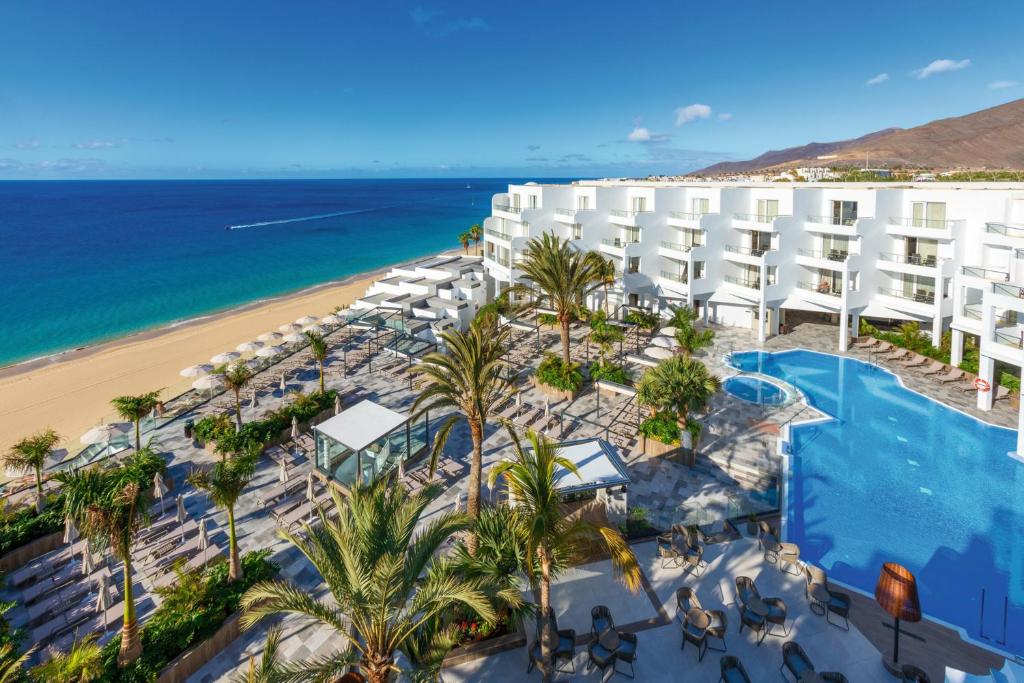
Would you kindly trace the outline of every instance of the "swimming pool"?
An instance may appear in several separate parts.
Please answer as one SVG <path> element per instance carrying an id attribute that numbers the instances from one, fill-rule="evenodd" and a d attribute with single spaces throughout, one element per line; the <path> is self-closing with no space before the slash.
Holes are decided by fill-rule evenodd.
<path id="1" fill-rule="evenodd" d="M 723 387 L 726 391 L 736 397 L 749 402 L 766 405 L 780 405 L 788 398 L 786 392 L 776 384 L 756 377 L 746 376 L 735 376 L 725 380 Z"/>
<path id="2" fill-rule="evenodd" d="M 903 387 L 893 374 L 862 361 L 803 350 L 776 353 L 750 352 L 732 354 L 731 363 L 739 369 L 779 378 L 802 390 L 810 404 L 836 419 L 792 428 L 786 528 L 787 539 L 800 544 L 802 558 L 824 566 L 835 579 L 872 594 L 881 563 L 895 560 L 910 569 L 918 579 L 922 609 L 930 616 L 962 628 L 969 637 L 1024 655 L 1024 464 L 1007 456 L 1016 446 L 1016 431 L 988 425 Z"/>

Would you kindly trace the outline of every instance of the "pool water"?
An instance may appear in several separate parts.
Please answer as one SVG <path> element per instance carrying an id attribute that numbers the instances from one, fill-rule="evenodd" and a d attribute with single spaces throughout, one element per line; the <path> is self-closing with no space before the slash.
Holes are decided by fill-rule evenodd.
<path id="1" fill-rule="evenodd" d="M 984 423 L 903 387 L 894 375 L 878 367 L 849 358 L 801 350 L 776 353 L 748 352 L 731 355 L 735 368 L 779 378 L 802 390 L 810 404 L 835 419 L 792 428 L 791 475 L 788 486 L 786 536 L 801 547 L 802 558 L 823 566 L 837 580 L 872 594 L 881 565 L 888 560 L 902 564 L 917 576 L 922 609 L 930 616 L 962 628 L 969 637 L 1020 655 L 1024 653 L 1024 464 L 1006 455 L 1016 449 L 1016 431 Z"/>
<path id="2" fill-rule="evenodd" d="M 754 403 L 768 405 L 778 405 L 783 403 L 787 396 L 785 391 L 775 384 L 759 378 L 747 376 L 735 376 L 726 380 L 723 386 L 725 391 L 743 400 Z"/>

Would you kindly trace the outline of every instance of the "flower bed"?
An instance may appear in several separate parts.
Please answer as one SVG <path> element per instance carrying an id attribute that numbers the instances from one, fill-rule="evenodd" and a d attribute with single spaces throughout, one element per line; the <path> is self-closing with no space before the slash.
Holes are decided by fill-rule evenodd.
<path id="1" fill-rule="evenodd" d="M 549 352 L 545 355 L 533 377 L 536 385 L 549 396 L 571 400 L 582 386 L 584 379 L 578 363 L 570 362 L 566 363 L 558 355 Z"/>

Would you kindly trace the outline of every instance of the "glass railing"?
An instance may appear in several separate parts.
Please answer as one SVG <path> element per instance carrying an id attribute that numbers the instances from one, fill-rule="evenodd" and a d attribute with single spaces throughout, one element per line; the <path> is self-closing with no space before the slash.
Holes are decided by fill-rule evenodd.
<path id="1" fill-rule="evenodd" d="M 734 219 L 765 224 L 771 224 L 775 219 L 781 216 L 773 214 L 741 213 L 734 213 L 733 215 Z"/>
<path id="2" fill-rule="evenodd" d="M 676 273 L 665 271 L 661 271 L 661 277 L 667 279 L 678 282 L 686 284 L 688 281 L 686 275 L 681 273 Z"/>
<path id="3" fill-rule="evenodd" d="M 509 241 L 513 238 L 510 234 L 502 232 L 497 230 L 491 229 L 485 229 L 485 234 L 491 236 L 507 241 Z"/>
<path id="4" fill-rule="evenodd" d="M 934 255 L 910 254 L 903 254 L 884 252 L 880 252 L 878 258 L 883 261 L 928 267 L 935 267 L 938 263 L 938 258 Z"/>
<path id="5" fill-rule="evenodd" d="M 842 297 L 842 292 L 834 287 L 832 283 L 823 281 L 816 283 L 800 282 L 796 283 L 798 288 L 835 297 Z"/>
<path id="6" fill-rule="evenodd" d="M 610 209 L 609 214 L 614 216 L 630 218 L 640 214 L 652 212 L 648 209 L 629 210 L 615 209 Z"/>
<path id="7" fill-rule="evenodd" d="M 574 216 L 576 212 L 576 209 L 562 208 L 556 208 L 555 211 L 556 214 L 568 216 Z"/>
<path id="8" fill-rule="evenodd" d="M 815 258 L 838 262 L 845 262 L 848 258 L 849 252 L 838 250 L 831 250 L 823 251 L 799 248 L 796 251 L 800 255 Z"/>
<path id="9" fill-rule="evenodd" d="M 849 217 L 843 218 L 837 217 L 830 215 L 806 215 L 806 221 L 818 224 L 852 227 L 860 217 L 850 218 Z"/>
<path id="10" fill-rule="evenodd" d="M 521 214 L 524 208 L 505 204 L 499 204 L 494 207 L 494 211 L 501 211 L 509 213 L 517 214 Z"/>
<path id="11" fill-rule="evenodd" d="M 683 252 L 688 252 L 693 249 L 702 246 L 700 243 L 684 244 L 667 241 L 661 241 L 661 247 Z"/>
<path id="12" fill-rule="evenodd" d="M 510 262 L 507 258 L 503 259 L 498 258 L 495 254 L 485 254 L 484 259 L 495 263 L 508 269 Z"/>
<path id="13" fill-rule="evenodd" d="M 911 292 L 901 289 L 888 288 L 884 287 L 879 287 L 879 293 L 885 295 L 925 304 L 934 304 L 935 298 L 934 292 L 921 291 Z"/>
<path id="14" fill-rule="evenodd" d="M 999 283 L 993 283 L 992 287 L 994 293 L 1024 299 L 1024 288 L 1016 285 Z"/>
<path id="15" fill-rule="evenodd" d="M 760 290 L 760 279 L 743 278 L 729 275 L 725 275 L 723 279 L 728 283 L 733 284 L 752 289 Z M 767 284 L 773 284 L 772 282 Z"/>
<path id="16" fill-rule="evenodd" d="M 1024 349 L 1024 331 L 1012 333 L 995 329 L 994 335 L 994 339 L 997 343 L 1019 349 Z"/>
<path id="17" fill-rule="evenodd" d="M 1024 226 L 1014 226 L 1001 223 L 986 223 L 986 232 L 1015 238 L 1024 237 Z"/>
<path id="18" fill-rule="evenodd" d="M 1009 280 L 1008 273 L 992 269 L 982 267 L 966 266 L 961 266 L 962 275 L 981 278 L 998 282 L 1004 282 Z"/>
<path id="19" fill-rule="evenodd" d="M 895 217 L 891 216 L 887 219 L 890 225 L 914 228 L 921 228 L 941 230 L 946 230 L 958 227 L 965 221 L 961 220 L 948 220 L 932 219 L 912 217 Z"/>
<path id="20" fill-rule="evenodd" d="M 618 238 L 602 238 L 601 242 L 603 245 L 610 246 L 616 248 L 625 248 L 625 242 Z"/>
<path id="21" fill-rule="evenodd" d="M 771 248 L 754 248 L 727 244 L 722 248 L 728 252 L 759 257 L 763 256 L 766 252 L 771 251 Z"/>
<path id="22" fill-rule="evenodd" d="M 668 215 L 672 218 L 686 220 L 700 220 L 704 213 L 675 211 L 670 211 Z"/>
<path id="23" fill-rule="evenodd" d="M 981 304 L 967 304 L 962 307 L 962 314 L 964 317 L 976 320 L 981 320 L 982 318 Z"/>

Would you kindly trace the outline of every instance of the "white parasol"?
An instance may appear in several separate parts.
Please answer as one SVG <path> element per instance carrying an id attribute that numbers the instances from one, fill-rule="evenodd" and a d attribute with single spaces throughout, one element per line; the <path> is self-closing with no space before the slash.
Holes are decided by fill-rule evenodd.
<path id="1" fill-rule="evenodd" d="M 282 347 L 278 346 L 267 346 L 256 351 L 255 356 L 262 358 L 270 358 L 281 354 L 283 351 Z"/>
<path id="2" fill-rule="evenodd" d="M 199 520 L 198 533 L 198 547 L 204 554 L 204 563 L 206 559 L 206 551 L 209 546 L 209 541 L 206 523 L 206 517 Z"/>
<path id="3" fill-rule="evenodd" d="M 238 359 L 241 355 L 239 353 L 232 351 L 217 354 L 210 359 L 212 363 L 219 365 L 226 364 Z"/>
<path id="4" fill-rule="evenodd" d="M 338 315 L 330 314 L 320 319 L 320 323 L 327 325 L 337 325 L 343 322 L 342 318 L 338 317 Z"/>
<path id="5" fill-rule="evenodd" d="M 304 335 L 296 331 L 288 334 L 283 337 L 283 341 L 287 343 L 296 343 L 304 341 L 306 339 Z"/>
<path id="6" fill-rule="evenodd" d="M 69 515 L 65 520 L 65 529 L 63 539 L 64 544 L 73 544 L 79 537 L 79 533 L 72 518 Z"/>
<path id="7" fill-rule="evenodd" d="M 223 378 L 219 375 L 208 375 L 203 377 L 202 377 L 192 383 L 192 387 L 196 390 L 201 391 L 207 391 L 219 388 L 223 381 Z"/>
<path id="8" fill-rule="evenodd" d="M 183 496 L 179 494 L 177 497 L 176 513 L 176 517 L 181 533 L 181 537 L 184 538 L 184 529 L 183 527 L 188 517 L 188 515 L 184 503 Z"/>
<path id="9" fill-rule="evenodd" d="M 283 333 L 293 332 L 301 329 L 301 325 L 296 324 L 292 323 L 288 323 L 283 325 L 279 326 L 278 330 Z"/>
<path id="10" fill-rule="evenodd" d="M 153 495 L 159 498 L 161 503 L 161 516 L 165 513 L 164 498 L 169 491 L 163 479 L 159 473 L 155 473 L 153 481 L 154 485 L 154 490 Z"/>
<path id="11" fill-rule="evenodd" d="M 88 543 L 83 544 L 82 565 L 81 571 L 83 576 L 89 576 L 95 569 L 92 553 Z"/>
<path id="12" fill-rule="evenodd" d="M 336 395 L 334 405 L 334 414 L 337 415 L 342 411 L 342 404 L 341 400 L 340 395 Z"/>
<path id="13" fill-rule="evenodd" d="M 277 332 L 268 332 L 258 336 L 257 339 L 265 343 L 273 344 L 280 341 L 282 335 Z"/>
<path id="14" fill-rule="evenodd" d="M 86 445 L 90 445 L 104 443 L 109 443 L 113 438 L 125 434 L 131 430 L 131 425 L 127 423 L 113 423 L 94 427 L 80 437 L 80 442 Z"/>
<path id="15" fill-rule="evenodd" d="M 659 335 L 665 336 L 674 337 L 677 332 L 677 328 L 672 326 L 667 326 L 659 330 Z"/>
<path id="16" fill-rule="evenodd" d="M 287 483 L 289 479 L 289 474 L 286 461 L 282 458 L 279 464 L 279 483 Z"/>
<path id="17" fill-rule="evenodd" d="M 254 352 L 260 349 L 264 346 L 263 342 L 257 341 L 248 341 L 240 344 L 235 347 L 238 352 L 245 353 Z"/>
<path id="18" fill-rule="evenodd" d="M 196 365 L 190 366 L 180 371 L 180 376 L 185 377 L 200 377 L 208 374 L 213 370 L 213 366 L 209 364 L 200 364 Z"/>
<path id="19" fill-rule="evenodd" d="M 651 346 L 644 349 L 644 354 L 656 359 L 665 359 L 670 358 L 674 355 L 672 351 L 663 347 Z"/>
<path id="20" fill-rule="evenodd" d="M 103 614 L 104 631 L 107 627 L 106 612 L 112 605 L 111 590 L 107 576 L 105 574 L 100 577 L 100 586 L 95 607 L 96 611 Z"/>
<path id="21" fill-rule="evenodd" d="M 309 325 L 302 328 L 302 333 L 309 333 L 319 335 L 324 335 L 324 329 L 318 325 L 312 324 L 314 325 Z"/>
<path id="22" fill-rule="evenodd" d="M 314 316 L 307 315 L 300 318 L 295 321 L 295 324 L 301 327 L 311 325 L 316 323 L 319 320 Z"/>
<path id="23" fill-rule="evenodd" d="M 544 413 L 545 417 L 550 416 L 550 400 L 549 398 L 545 398 L 545 404 Z"/>
<path id="24" fill-rule="evenodd" d="M 298 422 L 297 417 L 293 415 L 292 419 L 291 428 L 291 439 L 294 440 L 298 438 L 299 434 Z"/>
<path id="25" fill-rule="evenodd" d="M 257 392 L 254 387 L 252 391 L 250 404 L 250 408 L 255 408 L 259 407 Z"/>
<path id="26" fill-rule="evenodd" d="M 672 338 L 673 337 L 659 336 L 652 339 L 651 344 L 655 346 L 670 349 L 679 347 L 679 342 Z"/>
<path id="27" fill-rule="evenodd" d="M 280 376 L 279 388 L 281 392 L 285 392 L 287 389 L 287 385 L 285 375 L 283 372 Z"/>

